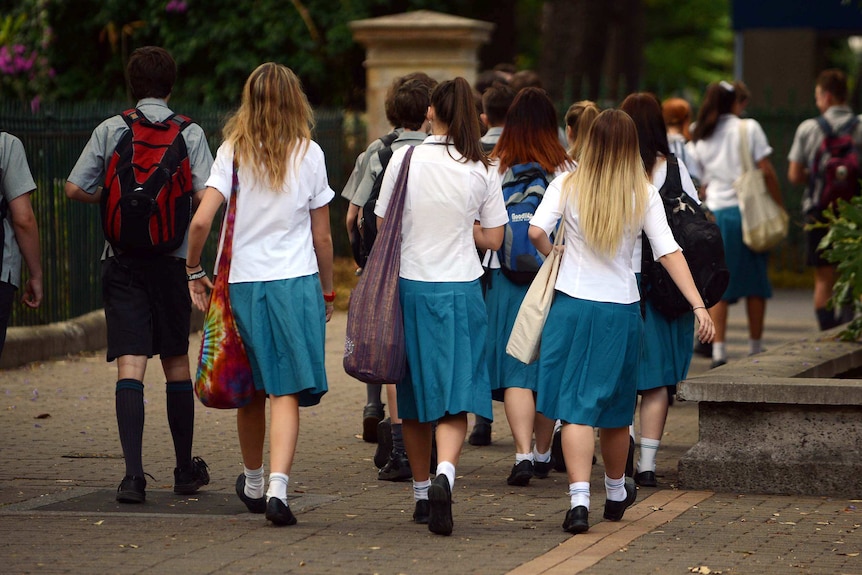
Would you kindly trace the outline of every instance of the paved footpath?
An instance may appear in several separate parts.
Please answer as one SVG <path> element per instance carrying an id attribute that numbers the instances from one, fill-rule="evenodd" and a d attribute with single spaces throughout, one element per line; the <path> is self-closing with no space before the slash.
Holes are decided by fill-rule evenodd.
<path id="1" fill-rule="evenodd" d="M 165 419 L 164 386 L 155 362 L 146 377 L 145 467 L 151 475 L 146 505 L 120 507 L 113 498 L 123 467 L 114 414 L 115 365 L 105 363 L 103 351 L 0 372 L 0 573 L 195 574 L 203 573 L 404 574 L 458 573 L 517 574 L 721 573 L 726 574 L 862 574 L 861 500 L 688 492 L 677 488 L 676 460 L 697 440 L 697 404 L 677 402 L 671 410 L 658 461 L 659 488 L 639 490 L 637 503 L 619 523 L 602 522 L 601 460 L 594 468 L 590 532 L 571 537 L 560 528 L 568 504 L 566 476 L 555 472 L 523 489 L 506 486 L 505 479 L 513 462 L 513 446 L 501 405 L 496 403 L 493 445 L 479 448 L 465 445 L 454 493 L 455 530 L 451 537 L 434 536 L 411 522 L 413 503 L 410 483 L 379 482 L 371 461 L 373 447 L 358 437 L 365 388 L 342 373 L 341 361 L 345 316 L 337 313 L 328 330 L 327 347 L 330 390 L 319 406 L 303 410 L 298 452 L 290 483 L 291 505 L 300 521 L 295 527 L 273 528 L 261 516 L 249 514 L 234 494 L 234 482 L 241 469 L 233 413 L 196 406 L 196 453 L 208 461 L 213 482 L 196 496 L 182 497 L 172 494 L 172 446 Z M 815 328 L 808 292 L 782 291 L 769 303 L 765 346 L 772 347 Z M 728 348 L 732 359 L 747 354 L 743 308 L 732 307 Z M 692 374 L 708 369 L 709 359 L 695 357 Z"/>

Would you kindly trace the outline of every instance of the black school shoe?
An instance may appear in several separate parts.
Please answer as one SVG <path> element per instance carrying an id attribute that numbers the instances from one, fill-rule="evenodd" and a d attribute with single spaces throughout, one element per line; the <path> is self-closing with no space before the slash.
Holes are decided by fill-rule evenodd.
<path id="1" fill-rule="evenodd" d="M 244 492 L 246 481 L 245 473 L 241 473 L 238 477 L 235 485 L 237 495 L 251 513 L 260 514 L 265 513 L 267 505 L 265 497 L 256 498 L 252 498 L 246 495 Z"/>
<path id="2" fill-rule="evenodd" d="M 413 522 L 419 524 L 429 524 L 430 504 L 429 500 L 417 500 L 415 503 L 415 509 L 413 515 Z"/>
<path id="3" fill-rule="evenodd" d="M 412 479 L 412 473 L 406 453 L 398 450 L 393 450 L 390 455 L 389 459 L 385 466 L 378 471 L 378 480 L 397 482 L 408 481 Z"/>
<path id="4" fill-rule="evenodd" d="M 362 437 L 365 442 L 374 443 L 378 442 L 378 424 L 384 419 L 384 404 L 367 404 L 363 410 L 363 430 Z"/>
<path id="5" fill-rule="evenodd" d="M 197 493 L 200 487 L 209 484 L 210 478 L 208 471 L 208 466 L 202 458 L 198 457 L 193 457 L 190 466 L 185 469 L 174 468 L 174 475 L 175 480 L 174 487 L 174 493 L 186 495 Z"/>
<path id="6" fill-rule="evenodd" d="M 266 502 L 265 516 L 267 520 L 271 521 L 274 525 L 281 526 L 295 525 L 297 520 L 286 503 L 277 497 L 272 497 Z"/>
<path id="7" fill-rule="evenodd" d="M 451 489 L 447 478 L 443 473 L 435 477 L 429 489 L 429 514 L 428 527 L 431 532 L 442 535 L 451 535 L 453 528 Z"/>
<path id="8" fill-rule="evenodd" d="M 510 474 L 507 479 L 507 484 L 511 486 L 527 486 L 533 475 L 533 462 L 528 460 L 524 460 L 512 466 Z"/>
<path id="9" fill-rule="evenodd" d="M 481 422 L 474 425 L 471 433 L 468 439 L 468 444 L 475 446 L 486 446 L 491 444 L 492 427 L 490 423 Z"/>
<path id="10" fill-rule="evenodd" d="M 618 501 L 606 500 L 603 515 L 604 519 L 611 521 L 620 521 L 622 518 L 626 509 L 632 505 L 636 499 L 637 491 L 633 479 L 626 477 L 625 484 L 626 498 L 622 501 Z"/>
<path id="11" fill-rule="evenodd" d="M 144 503 L 146 498 L 145 490 L 147 481 L 144 476 L 136 476 L 126 475 L 121 482 L 118 488 L 116 496 L 116 500 L 121 503 Z"/>
<path id="12" fill-rule="evenodd" d="M 373 459 L 375 467 L 380 469 L 387 465 L 393 445 L 390 417 L 380 421 L 377 426 L 377 447 Z"/>
<path id="13" fill-rule="evenodd" d="M 533 477 L 540 479 L 547 478 L 553 466 L 553 459 L 546 462 L 533 461 Z"/>
<path id="14" fill-rule="evenodd" d="M 586 532 L 589 528 L 588 518 L 589 512 L 588 508 L 585 506 L 576 506 L 568 511 L 562 526 L 564 530 L 570 533 L 577 534 Z"/>
<path id="15" fill-rule="evenodd" d="M 566 466 L 562 450 L 561 435 L 561 428 L 554 431 L 552 442 L 552 448 L 551 446 L 553 469 L 559 472 L 566 472 Z"/>

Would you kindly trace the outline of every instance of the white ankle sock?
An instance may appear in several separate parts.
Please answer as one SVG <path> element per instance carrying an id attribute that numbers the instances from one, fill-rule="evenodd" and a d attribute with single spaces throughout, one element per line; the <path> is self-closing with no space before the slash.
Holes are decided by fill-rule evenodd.
<path id="1" fill-rule="evenodd" d="M 288 505 L 287 490 L 289 478 L 288 474 L 278 473 L 270 473 L 269 478 L 269 487 L 266 495 L 268 500 L 273 497 L 278 497 L 281 501 Z"/>
<path id="2" fill-rule="evenodd" d="M 518 464 L 526 460 L 533 462 L 534 461 L 534 457 L 532 452 L 528 453 L 516 453 L 515 463 Z"/>
<path id="3" fill-rule="evenodd" d="M 579 506 L 590 507 L 590 482 L 575 482 L 569 484 L 570 506 L 572 508 Z"/>
<path id="4" fill-rule="evenodd" d="M 763 351 L 762 344 L 762 340 L 760 339 L 755 340 L 750 338 L 749 343 L 749 355 L 753 355 L 761 353 Z"/>
<path id="5" fill-rule="evenodd" d="M 605 474 L 604 479 L 606 490 L 607 499 L 613 501 L 625 501 L 627 494 L 625 490 L 625 475 L 624 475 L 617 479 L 610 478 Z"/>
<path id="6" fill-rule="evenodd" d="M 427 478 L 427 480 L 420 482 L 413 481 L 413 486 L 414 500 L 418 501 L 421 500 L 428 500 L 428 491 L 431 484 L 431 480 Z"/>
<path id="7" fill-rule="evenodd" d="M 725 342 L 714 342 L 712 350 L 712 357 L 713 361 L 717 361 L 722 360 L 726 361 L 727 357 L 726 355 Z"/>
<path id="8" fill-rule="evenodd" d="M 264 466 L 262 466 L 258 469 L 254 470 L 244 467 L 245 482 L 244 495 L 253 499 L 258 499 L 264 496 L 265 492 L 264 470 Z"/>
<path id="9" fill-rule="evenodd" d="M 650 439 L 642 437 L 640 443 L 640 453 L 637 465 L 637 472 L 651 471 L 655 472 L 655 462 L 656 454 L 660 444 L 660 440 Z"/>
<path id="10" fill-rule="evenodd" d="M 442 461 L 438 463 L 436 471 L 436 475 L 442 474 L 446 476 L 449 482 L 450 490 L 454 490 L 455 470 L 455 466 L 450 462 L 446 461 Z"/>
<path id="11" fill-rule="evenodd" d="M 550 462 L 551 458 L 551 452 L 550 448 L 546 453 L 539 453 L 534 446 L 532 453 L 533 458 L 534 462 L 542 463 L 546 463 Z"/>

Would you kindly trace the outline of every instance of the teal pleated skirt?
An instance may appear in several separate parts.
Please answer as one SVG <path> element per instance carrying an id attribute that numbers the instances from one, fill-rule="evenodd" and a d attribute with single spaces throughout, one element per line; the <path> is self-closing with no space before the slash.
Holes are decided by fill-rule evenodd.
<path id="1" fill-rule="evenodd" d="M 263 282 L 247 282 L 230 284 L 230 299 L 233 312 L 250 361 L 256 388 L 274 396 L 298 394 L 300 406 L 317 405 L 328 389 L 324 360 L 325 336 L 325 310 L 318 274 L 295 278 Z"/>
<path id="2" fill-rule="evenodd" d="M 637 376 L 642 337 L 642 322 L 639 302 L 628 304 L 609 303 L 578 299 L 557 291 L 542 334 L 539 360 L 537 410 L 550 419 L 602 428 L 626 427 L 632 423 L 637 396 Z"/>
<path id="3" fill-rule="evenodd" d="M 694 335 L 694 320 L 693 313 L 689 312 L 675 319 L 669 320 L 659 312 L 647 301 L 645 305 L 643 340 L 638 375 L 638 392 L 661 387 L 676 387 L 677 383 L 686 377 L 692 359 Z"/>
<path id="4" fill-rule="evenodd" d="M 722 299 L 732 304 L 744 297 L 753 297 L 772 298 L 772 288 L 768 276 L 768 253 L 758 253 L 749 249 L 742 241 L 742 229 L 741 214 L 738 207 L 733 207 L 713 211 L 722 236 L 727 267 L 730 273 L 730 281 Z"/>
<path id="5" fill-rule="evenodd" d="M 407 359 L 406 377 L 397 385 L 399 417 L 424 422 L 435 421 L 448 414 L 471 413 L 492 419 L 491 395 L 485 351 L 485 341 L 487 333 L 487 316 L 479 281 L 465 282 L 421 282 L 401 278 L 399 282 L 400 298 L 403 314 Z"/>
<path id="6" fill-rule="evenodd" d="M 537 391 L 538 363 L 525 364 L 506 354 L 506 346 L 521 304 L 530 285 L 519 285 L 512 282 L 498 269 L 489 270 L 490 280 L 485 295 L 488 320 L 488 335 L 486 339 L 486 355 L 493 400 L 503 401 L 504 389 L 513 387 Z"/>

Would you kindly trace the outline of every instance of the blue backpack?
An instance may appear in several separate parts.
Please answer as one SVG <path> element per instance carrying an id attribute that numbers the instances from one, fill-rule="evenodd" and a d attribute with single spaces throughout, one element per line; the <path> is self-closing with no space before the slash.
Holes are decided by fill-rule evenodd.
<path id="1" fill-rule="evenodd" d="M 528 233 L 530 221 L 542 199 L 548 184 L 547 173 L 537 162 L 514 165 L 511 169 L 512 178 L 503 183 L 502 188 L 505 205 L 508 213 L 509 221 L 505 228 L 505 235 L 502 247 L 498 253 L 502 273 L 514 283 L 522 285 L 531 283 L 544 260 L 544 256 L 538 252 L 531 242 Z"/>

